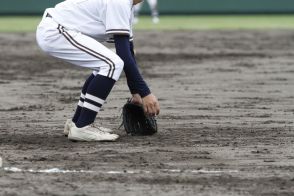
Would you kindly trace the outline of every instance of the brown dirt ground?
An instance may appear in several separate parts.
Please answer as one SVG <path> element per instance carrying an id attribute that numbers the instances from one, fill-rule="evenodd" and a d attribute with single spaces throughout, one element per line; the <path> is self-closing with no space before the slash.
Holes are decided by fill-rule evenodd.
<path id="1" fill-rule="evenodd" d="M 261 30 L 259 31 L 213 31 L 137 32 L 136 43 L 138 60 L 144 77 L 160 100 L 161 113 L 158 119 L 159 133 L 150 137 L 132 137 L 117 129 L 120 124 L 120 110 L 129 95 L 124 76 L 117 83 L 108 99 L 103 111 L 97 116 L 97 123 L 115 129 L 122 137 L 115 143 L 74 143 L 67 140 L 62 133 L 64 121 L 72 115 L 80 93 L 80 88 L 90 71 L 67 64 L 42 54 L 35 42 L 34 34 L 0 34 L 0 121 L 0 154 L 3 159 L 3 166 L 0 170 L 0 195 L 119 195 L 123 196 L 146 195 L 294 195 L 294 134 L 293 130 L 294 112 L 294 31 L 282 30 Z M 68 173 L 51 173 L 33 172 L 33 171 L 56 168 L 73 171 Z M 12 166 L 24 170 L 20 172 L 8 171 Z M 84 170 L 89 172 L 72 172 Z"/>

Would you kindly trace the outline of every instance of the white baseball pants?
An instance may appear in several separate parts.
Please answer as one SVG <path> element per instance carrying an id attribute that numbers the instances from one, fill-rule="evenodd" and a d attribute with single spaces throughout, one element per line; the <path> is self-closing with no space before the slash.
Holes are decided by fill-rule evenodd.
<path id="1" fill-rule="evenodd" d="M 36 35 L 36 39 L 38 44 L 43 51 L 50 55 L 76 65 L 89 68 L 93 70 L 93 74 L 95 75 L 99 74 L 113 79 L 117 81 L 119 78 L 123 69 L 124 63 L 118 55 L 94 39 L 79 32 L 71 30 L 68 30 L 63 27 L 55 22 L 52 18 L 46 17 L 47 13 L 45 12 L 42 20 L 37 28 Z"/>

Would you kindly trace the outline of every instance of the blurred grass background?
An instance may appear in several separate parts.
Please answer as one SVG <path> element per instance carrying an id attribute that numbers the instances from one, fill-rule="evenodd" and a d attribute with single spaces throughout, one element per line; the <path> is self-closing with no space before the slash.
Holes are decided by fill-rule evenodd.
<path id="1" fill-rule="evenodd" d="M 206 29 L 210 30 L 219 29 L 223 30 L 236 29 L 294 29 L 294 15 L 195 15 L 167 16 L 165 15 L 160 17 L 160 24 L 153 24 L 151 20 L 150 16 L 141 16 L 139 19 L 139 23 L 133 26 L 137 30 L 197 30 Z M 0 32 L 34 32 L 41 18 L 40 16 L 0 16 Z"/>
<path id="2" fill-rule="evenodd" d="M 152 24 L 150 17 L 146 16 L 141 17 L 139 23 L 135 25 L 135 29 L 139 29 L 146 30 L 150 29 L 169 30 L 187 30 L 210 29 L 249 29 L 288 28 L 294 28 L 294 15 L 195 15 L 193 16 L 190 15 L 186 16 L 160 16 L 160 24 Z"/>

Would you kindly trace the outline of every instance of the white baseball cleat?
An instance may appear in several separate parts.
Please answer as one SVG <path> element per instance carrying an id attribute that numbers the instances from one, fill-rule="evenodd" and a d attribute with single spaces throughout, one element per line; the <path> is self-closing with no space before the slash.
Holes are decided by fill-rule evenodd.
<path id="1" fill-rule="evenodd" d="M 67 136 L 68 136 L 69 133 L 71 128 L 75 126 L 75 123 L 71 120 L 73 119 L 67 119 L 65 124 L 64 127 L 64 135 Z"/>
<path id="2" fill-rule="evenodd" d="M 71 128 L 76 126 L 75 125 L 75 123 L 71 120 L 73 119 L 67 119 L 65 124 L 64 127 L 64 135 L 67 137 L 69 133 Z M 112 133 L 113 131 L 113 130 L 108 128 L 102 127 L 98 126 L 100 127 L 96 127 L 99 129 L 105 132 Z"/>
<path id="3" fill-rule="evenodd" d="M 71 128 L 68 135 L 68 139 L 74 141 L 89 141 L 87 142 L 96 141 L 114 141 L 118 139 L 119 137 L 119 135 L 110 133 L 104 131 L 98 127 L 94 127 L 93 124 L 88 126 L 87 126 L 80 128 L 79 128 L 75 126 Z"/>
<path id="4" fill-rule="evenodd" d="M 115 132 L 111 129 L 99 126 L 97 128 L 104 132 L 111 133 Z"/>

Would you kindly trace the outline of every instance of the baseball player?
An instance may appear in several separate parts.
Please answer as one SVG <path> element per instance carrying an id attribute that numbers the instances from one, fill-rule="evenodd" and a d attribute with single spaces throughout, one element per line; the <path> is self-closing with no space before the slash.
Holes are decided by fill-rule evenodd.
<path id="1" fill-rule="evenodd" d="M 158 100 L 151 92 L 139 71 L 134 55 L 133 35 L 132 31 L 133 9 L 132 7 L 143 0 L 67 0 L 58 4 L 53 8 L 46 9 L 36 32 L 36 39 L 39 46 L 43 51 L 52 56 L 63 60 L 72 64 L 93 70 L 92 74 L 87 78 L 82 88 L 80 98 L 73 118 L 66 121 L 64 130 L 64 134 L 68 136 L 68 139 L 78 141 L 115 141 L 119 136 L 110 129 L 101 127 L 95 127 L 93 124 L 97 114 L 105 101 L 115 83 L 119 78 L 123 69 L 127 78 L 127 83 L 132 95 L 132 102 L 139 103 L 143 105 L 146 114 L 151 115 L 158 115 L 160 110 Z M 105 41 L 111 41 L 115 43 L 116 53 L 115 53 L 101 43 Z"/>
<path id="2" fill-rule="evenodd" d="M 147 0 L 148 3 L 151 11 L 152 21 L 155 24 L 159 23 L 159 17 L 158 17 L 159 15 L 157 5 L 157 0 Z M 139 22 L 139 17 L 138 19 L 139 13 L 143 5 L 143 3 L 140 3 L 135 6 L 134 11 L 135 16 L 134 21 L 135 24 Z"/>

